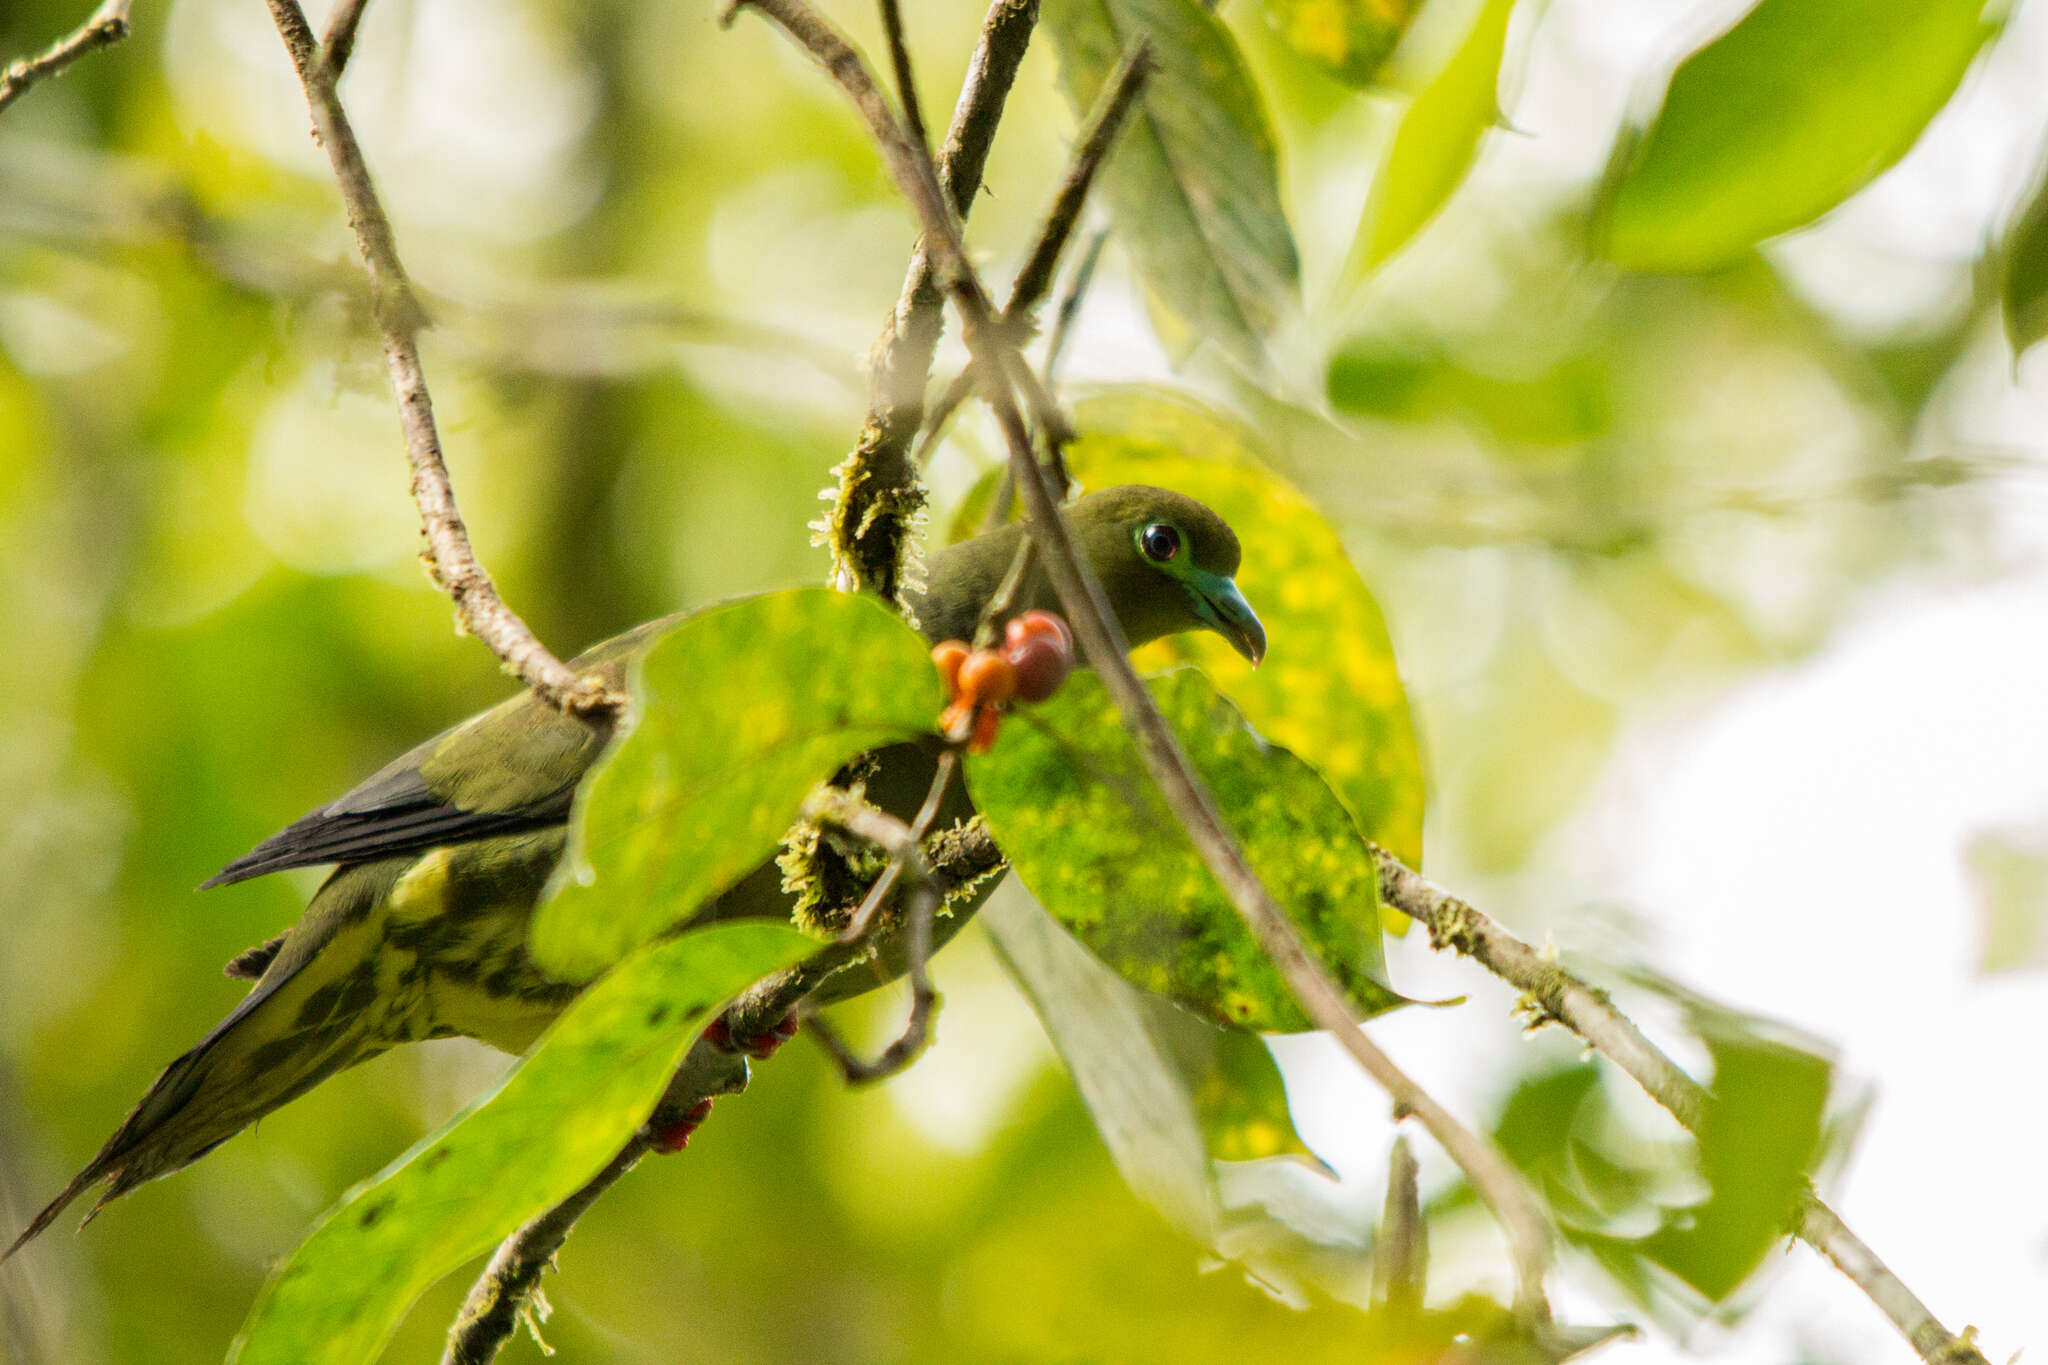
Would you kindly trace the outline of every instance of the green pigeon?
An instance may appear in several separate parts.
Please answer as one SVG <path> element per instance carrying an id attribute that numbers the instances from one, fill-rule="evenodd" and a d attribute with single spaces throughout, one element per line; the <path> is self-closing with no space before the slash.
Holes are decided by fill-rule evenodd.
<path id="1" fill-rule="evenodd" d="M 513 1053 L 523 1052 L 583 987 L 544 973 L 525 950 L 532 915 L 562 853 L 574 791 L 613 737 L 612 725 L 568 718 L 525 692 L 430 739 L 225 867 L 205 887 L 229 884 L 287 868 L 337 864 L 289 932 L 234 959 L 226 972 L 256 982 L 246 998 L 192 1049 L 171 1063 L 103 1148 L 8 1248 L 1 1261 L 42 1231 L 82 1192 L 105 1183 L 93 1212 L 144 1181 L 175 1171 L 329 1076 L 405 1042 L 464 1034 Z M 1077 499 L 1066 511 L 1074 542 L 1098 576 L 1133 646 L 1186 630 L 1215 630 L 1256 664 L 1265 649 L 1264 630 L 1234 582 L 1241 551 L 1231 527 L 1198 501 L 1168 490 L 1133 484 Z M 969 639 L 1014 559 L 1024 530 L 1014 523 L 932 554 L 926 590 L 909 601 L 920 629 L 930 640 Z M 929 791 L 939 748 L 935 737 L 878 750 L 866 782 L 866 799 L 908 821 Z M 771 859 L 691 917 L 689 924 L 738 917 L 791 918 L 794 897 Z M 586 651 L 572 666 L 622 688 L 628 665 L 680 617 L 647 623 Z M 840 998 L 882 984 L 902 962 L 886 943 L 874 962 L 840 973 L 829 993 Z M 1010 614 L 1059 606 L 1042 570 L 1023 582 Z M 955 932 L 990 889 L 986 885 L 939 926 L 941 939 Z M 973 806 L 956 781 L 941 823 L 971 818 Z"/>

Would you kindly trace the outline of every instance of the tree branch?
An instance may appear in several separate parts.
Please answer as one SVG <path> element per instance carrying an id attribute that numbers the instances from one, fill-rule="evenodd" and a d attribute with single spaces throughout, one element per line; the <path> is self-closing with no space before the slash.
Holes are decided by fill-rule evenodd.
<path id="1" fill-rule="evenodd" d="M 855 448 L 835 470 L 839 481 L 834 502 L 822 525 L 840 581 L 895 601 L 901 596 L 914 519 L 924 504 L 924 494 L 910 449 L 923 422 L 925 385 L 943 326 L 942 295 L 928 245 L 920 242 L 911 259 L 902 292 L 871 353 L 870 411 Z M 938 177 L 953 212 L 964 218 L 970 212 L 1002 114 L 1037 19 L 1039 0 L 994 0 L 984 22 L 938 163 Z"/>
<path id="2" fill-rule="evenodd" d="M 579 676 L 554 656 L 501 600 L 491 579 L 476 558 L 448 476 L 417 345 L 424 316 L 398 258 L 390 224 L 377 197 L 359 145 L 298 0 L 266 0 L 308 99 L 317 139 L 327 152 L 370 281 L 372 310 L 379 330 L 412 471 L 412 492 L 421 513 L 427 565 L 434 580 L 454 601 L 460 628 L 484 641 L 505 667 L 550 704 L 574 715 L 614 711 L 625 700 L 595 679 Z"/>
<path id="3" fill-rule="evenodd" d="M 89 53 L 114 44 L 129 36 L 131 26 L 129 16 L 132 0 L 104 0 L 82 25 L 40 53 L 16 60 L 0 72 L 0 111 L 4 109 L 34 85 L 58 74 Z"/>
<path id="4" fill-rule="evenodd" d="M 1141 39 L 1122 59 L 1091 110 L 1075 152 L 1023 267 L 1014 279 L 1001 318 L 1020 340 L 1035 330 L 1035 313 L 1056 276 L 1058 264 L 1097 174 L 1141 94 L 1153 68 L 1149 42 Z M 957 375 L 928 414 L 913 462 L 920 468 L 951 415 L 972 391 L 976 379 L 971 367 Z M 990 508 L 993 515 L 1001 502 L 1003 517 L 1007 517 L 1008 487 Z"/>
<path id="5" fill-rule="evenodd" d="M 1523 992 L 1522 1008 L 1537 1023 L 1554 1022 L 1567 1027 L 1616 1064 L 1692 1133 L 1700 1131 L 1712 1102 L 1711 1093 L 1650 1042 L 1607 996 L 1550 960 L 1489 917 L 1412 870 L 1384 850 L 1375 848 L 1382 899 L 1427 926 L 1433 946 L 1469 957 Z M 1948 1332 L 1935 1316 L 1811 1189 L 1800 1204 L 1797 1235 L 1834 1264 L 1881 1309 L 1929 1365 L 1989 1365 L 1971 1341 Z"/>
<path id="6" fill-rule="evenodd" d="M 899 0 L 880 0 L 880 12 L 898 91 L 898 100 L 904 124 L 910 135 L 929 150 L 929 140 L 915 84 L 913 65 L 909 54 Z"/>
<path id="7" fill-rule="evenodd" d="M 1014 474 L 1025 495 L 1030 535 L 1086 655 L 1115 700 L 1151 775 L 1205 862 L 1316 1026 L 1331 1032 L 1401 1107 L 1413 1113 L 1455 1160 L 1503 1225 L 1516 1264 L 1518 1309 L 1534 1320 L 1548 1316 L 1541 1283 L 1550 1259 L 1550 1228 L 1541 1206 L 1503 1155 L 1444 1110 L 1361 1031 L 1349 1004 L 1249 867 L 1206 789 L 1127 659 L 1127 643 L 1099 587 L 1074 549 L 1058 508 L 1054 471 L 1041 465 L 1031 446 L 1016 394 L 1055 448 L 1065 435 L 1064 421 L 1005 331 L 965 251 L 927 158 L 907 139 L 857 52 L 803 0 L 739 0 L 782 27 L 837 81 L 866 121 L 894 177 L 918 216 L 939 275 L 962 316 L 963 334 L 1005 435 Z"/>
<path id="8" fill-rule="evenodd" d="M 811 1018 L 812 1029 L 851 1085 L 886 1079 L 909 1066 L 926 1046 L 939 997 L 930 980 L 928 970 L 935 915 L 944 898 L 937 878 L 922 845 L 957 770 L 959 746 L 972 728 L 963 724 L 960 736 L 942 753 L 925 801 L 909 825 L 843 791 L 828 787 L 814 794 L 806 809 L 807 818 L 822 824 L 831 824 L 877 845 L 890 854 L 890 861 L 865 898 L 840 940 L 845 943 L 859 942 L 869 933 L 894 886 L 905 884 L 908 894 L 901 916 L 913 1006 L 902 1033 L 873 1061 L 865 1061 L 851 1052 L 821 1016 Z"/>
<path id="9" fill-rule="evenodd" d="M 330 22 L 321 46 L 322 60 L 333 81 L 338 83 L 352 55 L 360 24 L 369 0 L 340 0 Z"/>

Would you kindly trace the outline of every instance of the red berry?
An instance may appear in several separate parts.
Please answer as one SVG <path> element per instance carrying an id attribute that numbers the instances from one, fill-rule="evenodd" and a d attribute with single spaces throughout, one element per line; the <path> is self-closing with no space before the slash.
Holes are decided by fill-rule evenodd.
<path id="1" fill-rule="evenodd" d="M 1000 655 L 988 650 L 976 650 L 963 662 L 959 677 L 959 691 L 962 699 L 975 704 L 998 705 L 1009 700 L 1016 693 L 1017 679 L 1013 666 Z"/>
<path id="2" fill-rule="evenodd" d="M 968 747 L 971 753 L 986 753 L 993 745 L 997 737 L 1001 716 L 1000 712 L 992 708 L 985 708 L 977 714 L 973 735 Z"/>
<path id="3" fill-rule="evenodd" d="M 713 1107 L 713 1100 L 705 1099 L 697 1103 L 680 1118 L 666 1125 L 649 1128 L 649 1144 L 657 1151 L 671 1154 L 687 1147 L 690 1138 L 708 1117 Z"/>
<path id="4" fill-rule="evenodd" d="M 949 698 L 958 694 L 960 667 L 970 655 L 970 648 L 965 642 L 957 640 L 947 640 L 933 647 L 931 657 L 942 678 Z"/>
<path id="5" fill-rule="evenodd" d="M 1034 637 L 1056 637 L 1071 656 L 1074 643 L 1071 632 L 1062 618 L 1048 611 L 1033 609 L 1011 619 L 1005 629 L 1005 645 L 1013 648 Z"/>
<path id="6" fill-rule="evenodd" d="M 1056 691 L 1073 669 L 1074 659 L 1071 648 L 1062 637 L 1041 634 L 1029 636 L 1009 647 L 1005 656 L 1017 675 L 1016 695 L 1019 700 L 1032 703 L 1044 701 Z"/>

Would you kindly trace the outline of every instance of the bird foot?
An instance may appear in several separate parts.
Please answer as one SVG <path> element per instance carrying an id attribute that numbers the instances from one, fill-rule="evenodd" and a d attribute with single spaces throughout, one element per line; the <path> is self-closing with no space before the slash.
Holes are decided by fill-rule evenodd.
<path id="1" fill-rule="evenodd" d="M 653 1149 L 664 1154 L 671 1154 L 687 1148 L 690 1137 L 708 1117 L 713 1107 L 713 1101 L 707 1098 L 698 1102 L 680 1118 L 671 1123 L 660 1126 L 650 1126 L 648 1140 Z"/>
<path id="2" fill-rule="evenodd" d="M 742 1053 L 758 1061 L 764 1061 L 771 1057 L 798 1032 L 799 1022 L 796 1013 L 792 1011 L 764 1032 L 750 1037 L 738 1039 L 733 1038 L 723 1016 L 713 1021 L 704 1032 L 704 1037 L 723 1050 Z"/>

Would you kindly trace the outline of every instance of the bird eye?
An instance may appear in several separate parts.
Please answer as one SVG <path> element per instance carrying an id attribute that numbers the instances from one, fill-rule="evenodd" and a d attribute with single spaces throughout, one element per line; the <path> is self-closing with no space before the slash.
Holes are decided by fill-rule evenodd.
<path id="1" fill-rule="evenodd" d="M 1139 535 L 1139 545 L 1142 552 L 1149 559 L 1160 562 L 1172 559 L 1181 549 L 1181 537 L 1176 528 L 1169 524 L 1155 523 L 1143 528 Z"/>

